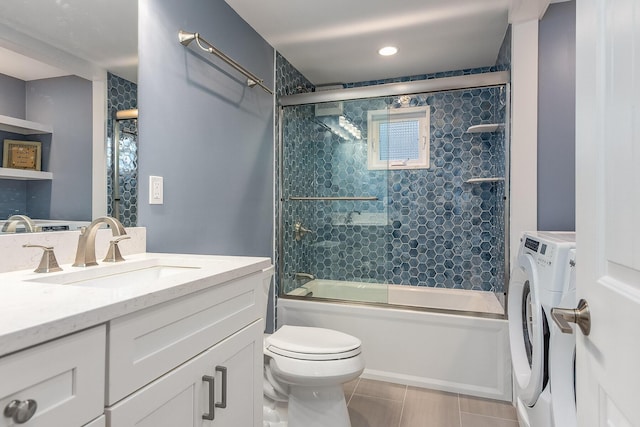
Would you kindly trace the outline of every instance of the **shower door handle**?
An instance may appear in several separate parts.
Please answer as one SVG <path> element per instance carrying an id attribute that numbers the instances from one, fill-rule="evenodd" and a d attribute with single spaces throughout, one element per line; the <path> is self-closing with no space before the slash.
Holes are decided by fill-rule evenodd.
<path id="1" fill-rule="evenodd" d="M 294 228 L 294 239 L 298 241 L 302 239 L 307 233 L 311 233 L 313 231 L 312 230 L 305 228 L 300 221 L 299 221 L 295 223 Z"/>

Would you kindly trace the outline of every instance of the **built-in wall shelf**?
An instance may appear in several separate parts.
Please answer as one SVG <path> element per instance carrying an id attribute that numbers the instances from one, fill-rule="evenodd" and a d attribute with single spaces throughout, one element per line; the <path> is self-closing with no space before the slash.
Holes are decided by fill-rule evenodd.
<path id="1" fill-rule="evenodd" d="M 51 126 L 39 123 L 16 118 L 8 116 L 0 115 L 0 130 L 24 135 L 41 134 L 49 134 L 54 132 Z"/>
<path id="2" fill-rule="evenodd" d="M 470 126 L 467 130 L 467 133 L 475 133 L 494 132 L 502 128 L 502 124 L 497 124 L 493 123 L 495 124 L 482 124 Z"/>
<path id="3" fill-rule="evenodd" d="M 25 180 L 52 180 L 54 175 L 50 172 L 16 169 L 8 168 L 0 168 L 0 179 Z"/>

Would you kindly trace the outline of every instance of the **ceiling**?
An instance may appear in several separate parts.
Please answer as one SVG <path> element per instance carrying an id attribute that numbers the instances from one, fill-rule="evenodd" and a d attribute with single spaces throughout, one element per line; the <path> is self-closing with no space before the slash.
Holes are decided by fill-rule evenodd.
<path id="1" fill-rule="evenodd" d="M 508 25 L 511 0 L 362 0 L 358 1 L 330 0 L 315 1 L 283 0 L 258 1 L 252 0 L 224 0 L 249 24 L 304 75 L 315 85 L 364 81 L 494 65 Z M 377 54 L 378 49 L 388 45 L 397 46 L 398 54 L 385 58 Z"/>
<path id="2" fill-rule="evenodd" d="M 97 67 L 108 70 L 131 81 L 137 81 L 137 24 L 138 16 L 136 0 L 1 0 L 0 5 L 0 37 L 2 41 L 0 52 L 0 73 L 9 75 L 25 81 L 74 73 L 65 63 L 73 62 L 62 58 L 76 57 Z M 46 50 L 53 61 L 41 60 L 47 57 Z"/>

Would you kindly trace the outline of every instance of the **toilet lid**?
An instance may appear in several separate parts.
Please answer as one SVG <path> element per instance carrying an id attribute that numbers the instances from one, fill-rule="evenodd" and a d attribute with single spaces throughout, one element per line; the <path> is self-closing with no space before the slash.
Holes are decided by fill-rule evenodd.
<path id="1" fill-rule="evenodd" d="M 285 325 L 265 340 L 266 347 L 274 353 L 289 357 L 308 360 L 332 360 L 348 358 L 360 354 L 361 341 L 353 336 L 337 331 L 328 329 L 311 327 L 302 327 Z"/>

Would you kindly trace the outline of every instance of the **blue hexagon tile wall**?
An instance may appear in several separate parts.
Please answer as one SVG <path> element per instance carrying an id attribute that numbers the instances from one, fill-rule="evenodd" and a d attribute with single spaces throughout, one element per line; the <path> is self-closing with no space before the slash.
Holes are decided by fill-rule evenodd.
<path id="1" fill-rule="evenodd" d="M 121 122 L 122 130 L 119 145 L 120 152 L 119 161 L 120 214 L 119 220 L 126 226 L 137 226 L 138 204 L 138 150 L 137 123 L 134 119 Z M 113 118 L 116 111 L 137 108 L 137 85 L 131 82 L 109 73 L 107 83 L 108 99 L 107 138 L 107 191 L 108 215 L 113 216 Z"/>
<path id="2" fill-rule="evenodd" d="M 504 187 L 502 183 L 467 184 L 469 178 L 505 176 L 505 150 L 504 131 L 489 133 L 466 133 L 470 125 L 502 122 L 505 114 L 505 91 L 503 86 L 429 94 L 419 94 L 402 98 L 384 98 L 344 101 L 344 113 L 363 133 L 362 140 L 344 141 L 315 120 L 313 106 L 286 107 L 283 127 L 284 161 L 284 184 L 281 190 L 286 200 L 288 196 L 378 196 L 375 202 L 356 201 L 312 202 L 287 201 L 283 211 L 285 280 L 297 271 L 304 271 L 324 279 L 362 281 L 408 285 L 483 290 L 501 292 L 504 284 Z M 431 115 L 430 168 L 418 170 L 375 171 L 367 169 L 367 111 L 387 108 L 401 108 L 405 106 L 430 106 Z M 299 242 L 293 239 L 292 226 L 298 220 L 315 232 Z"/>

